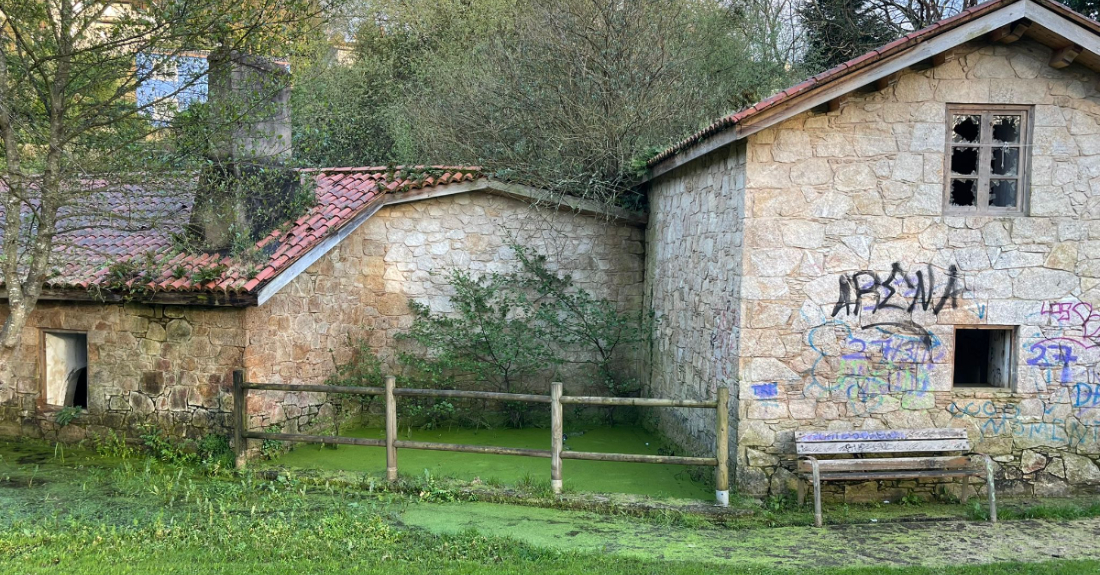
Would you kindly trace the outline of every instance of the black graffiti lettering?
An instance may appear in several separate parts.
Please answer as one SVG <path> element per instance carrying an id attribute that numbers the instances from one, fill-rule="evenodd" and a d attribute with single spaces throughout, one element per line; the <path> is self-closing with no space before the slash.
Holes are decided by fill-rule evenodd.
<path id="1" fill-rule="evenodd" d="M 851 307 L 853 303 L 851 293 L 851 285 L 847 276 L 841 275 L 839 278 L 839 295 L 830 317 L 836 317 L 842 308 L 846 314 L 851 314 Z"/>
<path id="2" fill-rule="evenodd" d="M 904 277 L 905 273 L 897 262 L 892 265 L 890 275 L 881 283 L 881 287 L 886 291 L 885 297 L 883 297 L 876 307 L 876 309 L 890 308 L 897 309 L 904 309 L 901 305 L 889 303 L 890 298 L 897 292 L 893 285 L 899 273 Z"/>
<path id="3" fill-rule="evenodd" d="M 942 294 L 940 299 L 932 311 L 937 315 L 942 310 L 946 302 L 950 300 L 952 308 L 958 308 L 957 296 L 962 295 L 964 291 L 957 281 L 957 266 L 951 265 L 948 270 L 948 282 Z"/>
<path id="4" fill-rule="evenodd" d="M 958 297 L 964 294 L 965 290 L 958 276 L 957 266 L 951 265 L 948 270 L 948 282 L 936 299 L 935 275 L 932 266 L 928 264 L 925 271 L 919 270 L 914 272 L 915 281 L 905 272 L 900 263 L 895 262 L 891 266 L 890 274 L 883 280 L 874 271 L 864 270 L 839 277 L 839 295 L 832 311 L 832 317 L 836 317 L 842 310 L 847 314 L 860 313 L 864 296 L 872 296 L 875 301 L 869 312 L 874 313 L 881 309 L 897 309 L 912 313 L 918 306 L 924 311 L 931 309 L 933 313 L 938 314 L 949 304 L 951 308 L 958 308 Z M 896 286 L 900 279 L 911 293 L 900 295 Z M 890 300 L 896 295 L 909 298 L 908 306 Z"/>
<path id="5" fill-rule="evenodd" d="M 863 301 L 863 296 L 868 295 L 874 295 L 876 300 L 877 307 L 878 294 L 877 294 L 880 283 L 879 279 L 875 273 L 870 271 L 860 271 L 852 275 L 852 284 L 855 288 L 855 303 L 857 310 Z M 861 275 L 869 278 L 869 283 L 865 284 L 861 284 L 860 279 Z"/>
<path id="6" fill-rule="evenodd" d="M 919 302 L 923 311 L 927 311 L 932 301 L 932 291 L 931 286 L 934 286 L 934 273 L 930 264 L 928 267 L 928 289 L 926 286 L 923 273 L 919 270 L 915 271 L 916 281 L 916 285 L 909 283 L 908 285 L 913 291 L 912 299 L 907 311 L 913 312 Z"/>

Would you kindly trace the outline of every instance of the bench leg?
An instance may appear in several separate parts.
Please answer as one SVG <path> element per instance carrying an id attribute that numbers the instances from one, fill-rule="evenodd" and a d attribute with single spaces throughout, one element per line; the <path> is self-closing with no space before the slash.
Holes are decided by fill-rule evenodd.
<path id="1" fill-rule="evenodd" d="M 820 481 L 815 481 L 814 490 L 814 509 L 815 527 L 823 527 L 823 522 L 821 497 Z"/>
<path id="2" fill-rule="evenodd" d="M 805 479 L 801 477 L 796 477 L 797 493 L 797 501 L 800 509 L 805 503 L 806 491 L 806 483 Z"/>
<path id="3" fill-rule="evenodd" d="M 990 519 L 991 523 L 996 523 L 997 521 L 996 499 L 995 495 L 994 476 L 994 467 L 992 459 L 987 456 L 985 458 L 986 467 L 987 483 L 990 512 Z"/>
<path id="4" fill-rule="evenodd" d="M 813 488 L 814 492 L 814 509 L 815 527 L 822 527 L 823 523 L 821 497 L 821 487 L 820 474 L 816 460 L 813 463 L 813 476 L 814 484 Z"/>
<path id="5" fill-rule="evenodd" d="M 966 504 L 968 500 L 969 494 L 969 487 L 970 477 L 965 475 L 962 479 L 962 488 L 960 498 L 961 504 Z"/>

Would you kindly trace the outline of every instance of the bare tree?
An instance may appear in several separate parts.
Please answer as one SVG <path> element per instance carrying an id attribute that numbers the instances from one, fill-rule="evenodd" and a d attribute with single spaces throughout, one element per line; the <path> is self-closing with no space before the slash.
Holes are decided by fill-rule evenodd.
<path id="1" fill-rule="evenodd" d="M 732 4 L 731 9 L 740 11 L 744 16 L 739 20 L 742 32 L 750 41 L 753 51 L 760 60 L 780 63 L 788 67 L 796 62 L 798 56 L 804 48 L 799 32 L 798 8 L 802 0 L 743 0 Z"/>
<path id="2" fill-rule="evenodd" d="M 508 177 L 580 196 L 614 203 L 635 180 L 631 162 L 651 148 L 667 144 L 669 137 L 694 130 L 703 122 L 757 97 L 756 88 L 769 82 L 769 76 L 784 69 L 782 63 L 766 62 L 771 54 L 754 54 L 738 22 L 739 14 L 714 1 L 636 0 L 545 0 L 520 3 L 511 33 L 497 35 L 459 58 L 445 62 L 424 76 L 424 86 L 410 104 L 412 122 L 426 160 L 477 163 Z"/>
<path id="3" fill-rule="evenodd" d="M 885 21 L 890 22 L 898 36 L 927 27 L 943 19 L 954 15 L 981 2 L 983 0 L 871 0 L 869 6 L 880 13 Z"/>
<path id="4" fill-rule="evenodd" d="M 4 387 L 13 385 L 9 360 L 20 344 L 22 331 L 42 294 L 43 283 L 52 272 L 61 235 L 96 221 L 96 197 L 136 179 L 155 189 L 158 176 L 181 168 L 180 157 L 170 152 L 167 124 L 150 118 L 206 78 L 204 73 L 194 73 L 171 90 L 137 105 L 134 91 L 175 64 L 181 55 L 196 50 L 224 49 L 248 53 L 286 55 L 322 21 L 328 0 L 211 0 L 120 2 L 86 2 L 75 0 L 0 0 L 0 139 L 4 145 L 0 177 L 3 217 L 0 275 L 8 310 L 0 335 L 0 398 Z M 109 214 L 117 220 L 134 215 Z M 148 65 L 135 65 L 140 55 Z"/>

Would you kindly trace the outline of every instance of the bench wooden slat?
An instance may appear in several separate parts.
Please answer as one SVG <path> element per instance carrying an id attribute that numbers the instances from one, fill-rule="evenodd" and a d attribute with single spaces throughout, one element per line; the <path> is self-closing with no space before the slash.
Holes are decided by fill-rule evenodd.
<path id="1" fill-rule="evenodd" d="M 988 493 L 991 522 L 996 522 L 996 506 L 993 462 L 988 456 L 981 455 L 981 464 L 966 455 L 923 456 L 907 455 L 934 452 L 970 452 L 970 444 L 966 430 L 959 428 L 936 428 L 932 429 L 864 430 L 832 430 L 796 433 L 796 451 L 800 458 L 796 468 L 799 505 L 804 502 L 807 484 L 812 485 L 814 492 L 814 522 L 817 527 L 823 526 L 821 483 L 827 481 L 862 481 L 933 478 L 964 478 L 961 500 L 966 502 L 970 477 L 984 477 Z M 854 455 L 858 456 L 818 459 L 817 455 Z M 888 453 L 899 455 L 895 457 L 858 457 L 864 455 L 879 455 Z"/>
<path id="2" fill-rule="evenodd" d="M 942 457 L 873 458 L 869 459 L 841 459 L 819 460 L 819 468 L 821 472 L 841 472 L 891 470 L 951 469 L 963 468 L 971 465 L 970 458 L 963 456 L 946 456 Z M 812 469 L 811 462 L 801 459 L 798 463 L 798 470 L 803 473 L 810 473 Z"/>
<path id="3" fill-rule="evenodd" d="M 866 441 L 932 440 L 967 439 L 967 433 L 963 428 L 936 428 L 934 429 L 902 429 L 880 430 L 851 430 L 817 431 L 800 432 L 796 434 L 796 443 L 807 443 Z"/>
<path id="4" fill-rule="evenodd" d="M 918 470 L 891 472 L 887 471 L 881 471 L 834 473 L 821 473 L 821 480 L 858 480 L 862 481 L 884 479 L 929 478 L 980 476 L 986 474 L 984 470 L 975 468 L 971 469 L 943 470 Z"/>
<path id="5" fill-rule="evenodd" d="M 970 451 L 969 439 L 951 439 L 949 440 L 911 440 L 889 441 L 858 441 L 811 443 L 796 442 L 796 450 L 798 455 L 857 453 L 927 452 L 956 451 Z"/>

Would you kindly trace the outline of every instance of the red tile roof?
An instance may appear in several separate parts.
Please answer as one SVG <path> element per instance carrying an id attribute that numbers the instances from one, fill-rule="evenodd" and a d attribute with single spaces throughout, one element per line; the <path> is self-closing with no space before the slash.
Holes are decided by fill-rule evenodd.
<path id="1" fill-rule="evenodd" d="M 885 45 L 814 76 L 794 86 L 781 91 L 749 107 L 719 119 L 701 130 L 667 148 L 649 160 L 646 165 L 652 167 L 683 152 L 688 148 L 795 97 L 820 88 L 853 74 L 881 60 L 904 51 L 924 41 L 965 24 L 975 19 L 1021 0 L 992 0 L 964 10 L 954 16 L 944 19 L 925 28 L 906 35 Z M 1031 0 L 1036 3 L 1082 25 L 1100 33 L 1100 24 L 1052 0 Z"/>
<path id="2" fill-rule="evenodd" d="M 425 167 L 405 168 L 361 167 L 300 170 L 314 180 L 316 203 L 297 220 L 284 224 L 256 243 L 251 257 L 214 252 L 182 252 L 172 236 L 185 233 L 194 197 L 195 178 L 191 177 L 149 185 L 110 186 L 99 182 L 101 189 L 88 192 L 95 205 L 105 207 L 94 216 L 61 216 L 68 230 L 58 235 L 53 275 L 46 282 L 46 289 L 124 291 L 136 295 L 163 292 L 252 294 L 325 239 L 378 203 L 385 194 L 471 181 L 484 177 L 477 167 Z M 214 276 L 204 282 L 201 274 Z"/>

